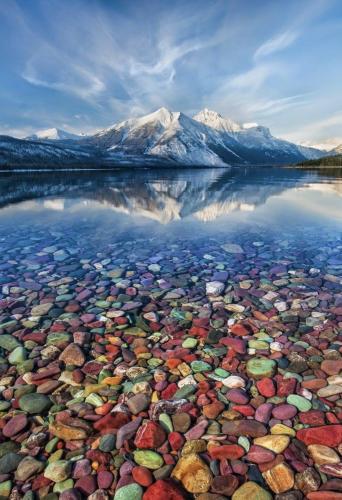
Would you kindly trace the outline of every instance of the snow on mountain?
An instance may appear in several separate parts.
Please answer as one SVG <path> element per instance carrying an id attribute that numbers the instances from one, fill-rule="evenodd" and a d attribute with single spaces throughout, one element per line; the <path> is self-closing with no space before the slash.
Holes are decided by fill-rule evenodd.
<path id="1" fill-rule="evenodd" d="M 342 153 L 342 144 L 341 144 L 337 146 L 332 149 L 329 153 L 330 154 L 336 154 L 341 155 Z"/>
<path id="2" fill-rule="evenodd" d="M 205 108 L 194 116 L 193 119 L 210 127 L 221 132 L 233 133 L 241 130 L 242 129 L 241 125 L 237 123 L 230 119 L 223 118 L 220 114 L 214 111 Z"/>
<path id="3" fill-rule="evenodd" d="M 40 130 L 30 136 L 26 137 L 26 139 L 31 140 L 77 140 L 81 138 L 81 136 L 74 134 L 71 133 L 58 128 L 49 128 L 51 129 Z"/>
<path id="4" fill-rule="evenodd" d="M 94 160 L 94 152 L 86 148 L 81 148 L 77 145 L 69 146 L 65 146 L 65 144 L 54 144 L 42 141 L 43 142 L 22 139 L 18 139 L 7 136 L 0 136 L 0 167 L 6 168 L 17 167 L 32 167 L 45 168 L 57 166 L 62 167 L 72 164 L 82 163 L 85 164 L 91 160 Z"/>
<path id="5" fill-rule="evenodd" d="M 66 164 L 80 162 L 85 158 L 96 165 L 108 167 L 118 165 L 156 165 L 163 166 L 182 165 L 207 166 L 289 164 L 322 157 L 327 153 L 315 149 L 299 145 L 274 137 L 268 128 L 254 123 L 241 125 L 206 108 L 191 118 L 181 112 L 173 112 L 163 107 L 156 111 L 141 117 L 128 119 L 103 130 L 92 136 L 78 136 L 56 128 L 40 131 L 23 141 L 6 138 L 6 146 L 0 146 L 0 162 L 12 165 L 48 161 L 58 164 L 62 161 Z"/>
<path id="6" fill-rule="evenodd" d="M 272 136 L 269 128 L 253 123 L 246 123 L 242 126 L 229 119 L 224 118 L 216 112 L 205 109 L 194 116 L 194 119 L 213 127 L 228 135 L 239 144 L 235 150 L 245 161 L 253 163 L 273 163 L 294 162 L 304 158 L 319 158 L 322 153 L 311 148 L 300 147 L 293 143 Z"/>
<path id="7" fill-rule="evenodd" d="M 93 137 L 92 141 L 98 146 L 103 147 L 115 154 L 132 154 L 151 155 L 183 164 L 224 166 L 225 162 L 210 146 L 211 142 L 219 145 L 234 155 L 224 143 L 219 133 L 213 129 L 192 119 L 180 112 L 172 112 L 163 107 L 154 112 L 139 118 L 126 120 L 100 132 Z"/>

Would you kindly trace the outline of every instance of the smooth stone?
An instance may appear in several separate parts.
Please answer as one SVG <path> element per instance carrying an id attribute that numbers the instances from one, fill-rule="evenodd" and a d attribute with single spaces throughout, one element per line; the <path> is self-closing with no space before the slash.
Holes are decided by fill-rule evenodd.
<path id="1" fill-rule="evenodd" d="M 153 451 L 149 450 L 137 450 L 133 452 L 134 460 L 137 464 L 153 470 L 160 468 L 164 463 L 164 461 L 161 455 Z"/>
<path id="2" fill-rule="evenodd" d="M 132 483 L 127 485 L 123 486 L 116 490 L 114 497 L 114 500 L 140 500 L 142 499 L 143 491 L 142 487 L 138 484 L 136 483 Z"/>
<path id="3" fill-rule="evenodd" d="M 69 478 L 71 471 L 71 462 L 64 460 L 57 460 L 57 461 L 49 463 L 44 472 L 44 477 L 56 483 L 62 481 L 64 481 Z"/>
<path id="4" fill-rule="evenodd" d="M 194 338 L 189 337 L 183 341 L 182 346 L 184 348 L 191 349 L 197 346 L 198 342 L 198 340 Z"/>
<path id="5" fill-rule="evenodd" d="M 51 407 L 52 403 L 50 399 L 45 395 L 37 393 L 27 394 L 22 396 L 19 400 L 19 405 L 20 409 L 30 414 L 39 414 L 43 413 Z"/>
<path id="6" fill-rule="evenodd" d="M 232 500 L 272 500 L 272 495 L 266 490 L 260 486 L 260 485 L 253 481 L 247 481 L 240 486 L 232 495 Z"/>
<path id="7" fill-rule="evenodd" d="M 309 411 L 312 407 L 312 406 L 311 402 L 307 399 L 301 396 L 294 394 L 287 396 L 287 403 L 296 407 L 299 411 L 304 412 L 305 412 Z"/>
<path id="8" fill-rule="evenodd" d="M 309 452 L 316 465 L 335 464 L 340 462 L 340 456 L 336 453 L 334 449 L 324 445 L 317 444 L 308 445 L 307 449 Z"/>
<path id="9" fill-rule="evenodd" d="M 21 346 L 17 346 L 10 354 L 9 353 L 8 360 L 11 365 L 17 365 L 25 361 L 27 357 L 27 352 L 25 348 Z"/>
<path id="10" fill-rule="evenodd" d="M 1 336 L 0 334 L 0 347 L 6 350 L 11 352 L 12 351 L 18 347 L 20 347 L 20 343 L 19 342 L 16 338 L 11 335 L 6 334 L 2 334 Z"/>
<path id="11" fill-rule="evenodd" d="M 191 369 L 192 369 L 194 373 L 198 373 L 203 372 L 210 371 L 212 370 L 212 366 L 210 364 L 203 361 L 195 361 L 191 362 Z"/>
<path id="12" fill-rule="evenodd" d="M 84 365 L 86 358 L 81 348 L 78 344 L 72 343 L 65 348 L 59 357 L 59 359 L 63 361 L 67 365 L 71 365 L 80 367 Z"/>
<path id="13" fill-rule="evenodd" d="M 307 445 L 314 444 L 321 444 L 330 447 L 337 447 L 342 441 L 342 425 L 338 424 L 330 425 L 315 427 L 304 429 L 300 429 L 297 433 L 296 437 Z"/>
<path id="14" fill-rule="evenodd" d="M 217 296 L 221 294 L 224 290 L 225 288 L 225 284 L 221 282 L 217 281 L 212 281 L 214 282 L 210 282 L 206 283 L 206 294 L 209 295 Z"/>
<path id="15" fill-rule="evenodd" d="M 230 421 L 224 422 L 222 426 L 222 430 L 223 434 L 235 436 L 239 437 L 240 436 L 248 436 L 254 438 L 258 438 L 267 434 L 267 428 L 261 423 L 255 420 L 249 419 L 251 420 L 244 420 Z"/>
<path id="16" fill-rule="evenodd" d="M 133 415 L 136 415 L 143 411 L 147 409 L 150 403 L 150 398 L 147 394 L 139 393 L 130 398 L 127 402 L 127 405 L 129 409 Z"/>
<path id="17" fill-rule="evenodd" d="M 213 476 L 209 468 L 203 460 L 195 453 L 191 453 L 180 457 L 175 467 L 172 472 L 172 477 L 180 481 L 188 492 L 195 494 L 198 493 L 205 493 L 209 490 Z"/>
<path id="18" fill-rule="evenodd" d="M 281 463 L 266 471 L 262 474 L 270 489 L 275 493 L 282 493 L 287 491 L 293 488 L 294 484 L 294 474 L 291 468 L 285 463 Z"/>
<path id="19" fill-rule="evenodd" d="M 16 470 L 18 466 L 23 459 L 24 458 L 23 456 L 13 452 L 9 452 L 0 459 L 0 474 L 7 474 Z"/>
<path id="20" fill-rule="evenodd" d="M 282 453 L 288 446 L 290 442 L 289 436 L 285 435 L 267 435 L 262 437 L 258 437 L 254 440 L 254 444 L 261 446 L 270 450 L 277 454 Z"/>
<path id="21" fill-rule="evenodd" d="M 2 431 L 4 436 L 9 438 L 14 436 L 23 430 L 27 426 L 28 422 L 27 416 L 24 414 L 18 414 L 11 418 L 6 424 Z"/>
<path id="22" fill-rule="evenodd" d="M 276 371 L 276 363 L 274 360 L 268 359 L 256 358 L 252 358 L 247 362 L 246 367 L 247 375 L 255 380 L 259 380 L 265 377 L 273 377 Z"/>
<path id="23" fill-rule="evenodd" d="M 337 395 L 342 393 L 342 384 L 332 384 L 322 388 L 317 391 L 317 395 L 320 397 L 326 398 L 332 396 Z"/>
<path id="24" fill-rule="evenodd" d="M 45 303 L 33 307 L 31 311 L 31 315 L 34 316 L 43 316 L 47 314 L 53 306 L 55 304 L 51 303 Z"/>
<path id="25" fill-rule="evenodd" d="M 44 463 L 39 461 L 32 457 L 27 456 L 20 462 L 16 470 L 15 475 L 16 480 L 25 482 L 29 478 L 34 475 L 40 473 L 44 468 Z"/>

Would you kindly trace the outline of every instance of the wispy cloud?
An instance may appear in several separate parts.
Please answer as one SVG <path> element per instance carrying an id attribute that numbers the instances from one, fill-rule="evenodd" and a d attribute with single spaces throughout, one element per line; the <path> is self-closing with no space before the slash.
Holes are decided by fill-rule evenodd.
<path id="1" fill-rule="evenodd" d="M 299 33 L 295 31 L 288 30 L 283 32 L 282 32 L 269 39 L 260 46 L 258 48 L 255 52 L 254 57 L 255 59 L 266 56 L 270 55 L 283 50 L 293 44 L 298 37 Z"/>
<path id="2" fill-rule="evenodd" d="M 249 106 L 249 111 L 252 115 L 257 114 L 267 116 L 278 113 L 285 110 L 289 108 L 301 106 L 306 105 L 310 103 L 310 99 L 311 93 L 304 94 L 289 96 L 277 99 L 265 100 L 256 101 Z"/>
<path id="3" fill-rule="evenodd" d="M 211 107 L 234 119 L 242 121 L 264 121 L 273 128 L 282 118 L 287 128 L 291 114 L 306 105 L 305 111 L 309 112 L 307 104 L 318 97 L 309 95 L 314 90 L 315 66 L 308 58 L 307 46 L 318 48 L 311 30 L 323 11 L 328 9 L 326 0 L 289 0 L 288 12 L 281 18 L 275 2 L 265 2 L 225 0 L 191 0 L 185 3 L 180 0 L 172 2 L 137 0 L 129 2 L 111 2 L 75 0 L 37 0 L 30 5 L 24 0 L 13 0 L 5 5 L 0 2 L 1 31 L 0 36 L 0 52 L 5 56 L 0 77 L 0 104 L 4 123 L 12 123 L 14 129 L 24 128 L 33 119 L 39 128 L 68 125 L 82 131 L 91 127 L 99 128 L 131 116 L 143 114 L 163 105 L 175 110 L 191 112 L 205 106 Z M 298 58 L 292 56 L 295 43 L 302 43 Z M 329 60 L 320 58 L 320 65 L 329 67 Z M 332 81 L 326 78 L 325 86 Z"/>

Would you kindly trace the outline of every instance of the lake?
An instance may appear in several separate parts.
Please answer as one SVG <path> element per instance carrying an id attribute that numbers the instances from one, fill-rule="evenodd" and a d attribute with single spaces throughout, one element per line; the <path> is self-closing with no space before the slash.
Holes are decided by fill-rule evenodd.
<path id="1" fill-rule="evenodd" d="M 98 172 L 0 173 L 0 414 L 6 426 L 0 447 L 8 444 L 12 461 L 0 462 L 0 475 L 3 486 L 15 469 L 18 489 L 25 494 L 32 488 L 18 450 L 22 442 L 40 462 L 53 455 L 60 458 L 54 471 L 49 465 L 35 486 L 40 499 L 51 495 L 51 480 L 60 474 L 53 491 L 76 488 L 86 497 L 98 489 L 114 492 L 118 480 L 134 498 L 140 498 L 150 479 L 175 478 L 173 498 L 185 498 L 180 481 L 191 496 L 210 491 L 227 498 L 244 482 L 251 496 L 272 491 L 292 491 L 295 477 L 300 489 L 307 492 L 306 485 L 326 483 L 326 490 L 335 490 L 340 476 L 338 446 L 342 438 L 340 380 L 342 341 L 342 173 L 341 169 L 253 168 L 149 170 Z M 305 445 L 327 444 L 331 461 L 320 462 L 320 477 L 312 467 L 320 450 Z M 165 494 L 165 483 L 156 481 L 153 494 Z M 70 476 L 69 462 L 87 472 Z M 40 464 L 32 461 L 32 474 L 39 479 Z M 190 455 L 177 453 L 187 439 Z M 276 455 L 284 453 L 286 465 L 276 461 Z"/>

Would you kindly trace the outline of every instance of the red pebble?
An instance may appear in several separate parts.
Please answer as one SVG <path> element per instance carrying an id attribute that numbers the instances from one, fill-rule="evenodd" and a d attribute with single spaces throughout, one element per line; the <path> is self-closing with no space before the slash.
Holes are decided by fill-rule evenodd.
<path id="1" fill-rule="evenodd" d="M 153 476 L 151 472 L 148 468 L 141 466 L 137 466 L 132 469 L 132 475 L 134 480 L 139 484 L 144 487 L 146 487 L 150 486 L 153 482 Z"/>
<path id="2" fill-rule="evenodd" d="M 306 412 L 299 413 L 299 419 L 302 424 L 304 424 L 314 426 L 320 426 L 325 424 L 324 412 L 317 410 L 310 410 Z"/>
<path id="3" fill-rule="evenodd" d="M 336 447 L 340 445 L 342 441 L 342 425 L 326 425 L 328 426 L 317 427 L 302 429 L 297 432 L 296 438 L 302 441 L 307 445 L 313 444 L 317 444 L 324 445 L 330 447 Z"/>
<path id="4" fill-rule="evenodd" d="M 118 412 L 114 413 L 110 413 L 106 415 L 97 421 L 93 425 L 94 429 L 98 431 L 102 434 L 107 434 L 114 430 L 118 429 L 130 421 L 129 417 L 123 412 Z"/>
<path id="5" fill-rule="evenodd" d="M 245 453 L 245 451 L 241 446 L 237 445 L 224 445 L 220 446 L 211 448 L 209 452 L 212 459 L 238 459 L 242 457 Z"/>
<path id="6" fill-rule="evenodd" d="M 178 387 L 176 383 L 172 383 L 164 390 L 163 390 L 161 394 L 162 398 L 163 399 L 167 400 L 171 399 L 178 389 Z"/>
<path id="7" fill-rule="evenodd" d="M 307 493 L 306 498 L 309 500 L 342 500 L 342 493 L 338 492 L 330 491 L 325 491 L 321 490 L 323 491 L 314 491 Z"/>
<path id="8" fill-rule="evenodd" d="M 235 324 L 230 327 L 230 332 L 234 335 L 243 337 L 249 335 L 249 331 L 248 330 L 244 325 L 240 324 Z"/>
<path id="9" fill-rule="evenodd" d="M 261 395 L 267 398 L 273 397 L 276 393 L 276 389 L 273 380 L 269 378 L 264 378 L 256 382 L 256 385 L 258 390 Z"/>
<path id="10" fill-rule="evenodd" d="M 297 380 L 293 378 L 286 379 L 282 378 L 277 380 L 277 395 L 280 397 L 285 397 L 293 393 L 294 395 L 297 382 Z"/>
<path id="11" fill-rule="evenodd" d="M 184 493 L 178 485 L 170 479 L 164 480 L 158 480 L 147 489 L 143 496 L 143 500 L 186 500 L 188 497 L 186 493 Z"/>
<path id="12" fill-rule="evenodd" d="M 137 448 L 144 449 L 151 449 L 160 447 L 166 439 L 166 434 L 162 427 L 153 421 L 149 421 L 141 426 L 137 431 L 134 443 Z"/>
<path id="13" fill-rule="evenodd" d="M 253 416 L 255 413 L 255 412 L 254 408 L 250 405 L 233 405 L 231 409 L 238 412 L 243 415 L 247 417 L 249 416 Z"/>
<path id="14" fill-rule="evenodd" d="M 168 436 L 168 439 L 171 446 L 172 450 L 177 451 L 181 449 L 183 447 L 185 440 L 184 436 L 178 432 L 170 432 Z"/>

